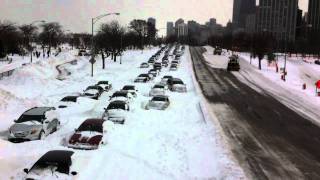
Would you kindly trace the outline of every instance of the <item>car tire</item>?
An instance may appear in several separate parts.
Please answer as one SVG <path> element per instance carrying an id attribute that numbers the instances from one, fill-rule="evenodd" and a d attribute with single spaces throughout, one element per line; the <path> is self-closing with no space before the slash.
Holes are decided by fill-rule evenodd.
<path id="1" fill-rule="evenodd" d="M 45 132 L 42 130 L 39 134 L 38 140 L 39 138 L 39 140 L 43 140 L 45 136 Z"/>

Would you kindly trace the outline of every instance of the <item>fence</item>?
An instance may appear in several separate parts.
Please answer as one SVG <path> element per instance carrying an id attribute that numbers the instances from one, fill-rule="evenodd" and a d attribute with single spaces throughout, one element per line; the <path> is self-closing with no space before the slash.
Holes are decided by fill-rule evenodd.
<path id="1" fill-rule="evenodd" d="M 8 77 L 12 75 L 15 69 L 11 69 L 13 70 L 10 70 L 3 72 L 0 73 L 0 80 L 4 78 L 4 77 Z"/>

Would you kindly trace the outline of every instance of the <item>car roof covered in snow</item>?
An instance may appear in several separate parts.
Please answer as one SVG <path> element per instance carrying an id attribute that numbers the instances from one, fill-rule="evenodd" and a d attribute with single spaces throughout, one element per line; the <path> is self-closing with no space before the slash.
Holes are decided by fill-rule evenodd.
<path id="1" fill-rule="evenodd" d="M 52 107 L 37 107 L 30 109 L 24 113 L 22 114 L 25 115 L 32 115 L 30 116 L 35 115 L 44 115 L 46 112 L 55 109 Z"/>
<path id="2" fill-rule="evenodd" d="M 36 162 L 30 170 L 31 170 L 36 167 L 47 167 L 51 165 L 57 166 L 57 170 L 56 171 L 67 174 L 69 174 L 70 167 L 72 164 L 71 156 L 75 153 L 73 151 L 59 150 L 54 150 L 46 153 Z"/>

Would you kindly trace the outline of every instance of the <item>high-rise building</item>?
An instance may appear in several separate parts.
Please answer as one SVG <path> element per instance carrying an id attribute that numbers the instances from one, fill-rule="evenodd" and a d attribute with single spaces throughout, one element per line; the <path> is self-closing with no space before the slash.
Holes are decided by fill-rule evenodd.
<path id="1" fill-rule="evenodd" d="M 233 9 L 233 26 L 235 30 L 240 29 L 244 29 L 245 27 L 246 19 L 249 14 L 253 14 L 255 13 L 256 5 L 256 0 L 234 0 Z"/>
<path id="2" fill-rule="evenodd" d="M 308 15 L 308 24 L 312 25 L 311 29 L 316 31 L 320 32 L 320 0 L 309 0 Z"/>
<path id="3" fill-rule="evenodd" d="M 174 26 L 173 22 L 167 22 L 167 37 L 169 37 L 175 34 Z"/>
<path id="4" fill-rule="evenodd" d="M 257 10 L 256 21 L 256 32 L 267 32 L 272 34 L 277 40 L 282 41 L 295 41 L 296 33 L 296 27 L 298 7 L 298 0 L 259 0 L 259 6 Z"/>
<path id="5" fill-rule="evenodd" d="M 183 37 L 188 35 L 188 28 L 187 24 L 183 23 L 181 23 L 176 26 L 177 34 L 178 37 Z"/>

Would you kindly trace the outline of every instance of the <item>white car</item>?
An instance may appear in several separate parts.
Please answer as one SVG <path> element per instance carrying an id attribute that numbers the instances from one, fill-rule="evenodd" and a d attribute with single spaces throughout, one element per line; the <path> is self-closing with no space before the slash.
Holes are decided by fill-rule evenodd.
<path id="1" fill-rule="evenodd" d="M 117 91 L 111 96 L 110 97 L 110 101 L 118 101 L 116 100 L 124 101 L 128 103 L 131 102 L 132 98 L 133 100 L 133 97 L 131 93 L 127 91 L 121 90 L 122 91 Z"/>
<path id="2" fill-rule="evenodd" d="M 63 98 L 62 98 L 59 103 L 58 108 L 66 108 L 70 106 L 72 106 L 77 103 L 77 100 L 79 96 L 67 96 Z"/>
<path id="3" fill-rule="evenodd" d="M 170 104 L 170 102 L 168 96 L 160 95 L 156 96 L 155 96 L 150 100 L 149 101 L 146 107 L 147 111 L 149 109 L 161 110 L 165 110 Z"/>
<path id="4" fill-rule="evenodd" d="M 134 97 L 138 96 L 137 95 L 136 91 L 137 93 L 138 91 L 134 85 L 125 85 L 122 89 L 124 91 L 128 91 L 126 92 L 132 93 L 130 94 Z"/>
<path id="5" fill-rule="evenodd" d="M 107 108 L 105 108 L 105 113 L 104 111 L 103 116 L 102 118 L 107 120 L 112 121 L 115 123 L 124 124 L 124 123 L 127 118 L 127 114 L 130 109 L 129 105 L 126 101 L 122 101 L 119 100 L 110 102 Z"/>
<path id="6" fill-rule="evenodd" d="M 84 97 L 87 97 L 92 99 L 96 99 L 96 100 L 100 97 L 101 93 L 100 94 L 99 90 L 95 89 L 87 89 L 89 90 L 85 90 L 83 94 Z"/>
<path id="7" fill-rule="evenodd" d="M 96 85 L 101 87 L 106 91 L 108 91 L 112 89 L 112 84 L 108 81 L 99 81 Z"/>
<path id="8" fill-rule="evenodd" d="M 9 129 L 8 140 L 12 142 L 19 142 L 27 140 L 29 141 L 36 140 L 40 140 L 52 133 L 56 131 L 57 131 L 60 126 L 60 122 L 58 119 L 58 115 L 55 108 L 53 107 L 35 107 L 28 110 L 21 115 Z"/>
<path id="9" fill-rule="evenodd" d="M 181 79 L 177 78 L 173 78 L 169 80 L 168 81 L 168 85 L 170 90 L 176 92 L 187 92 L 187 90 L 186 86 Z"/>
<path id="10" fill-rule="evenodd" d="M 157 84 L 150 90 L 149 95 L 150 96 L 165 95 L 165 93 L 166 87 L 164 85 L 160 84 Z"/>

